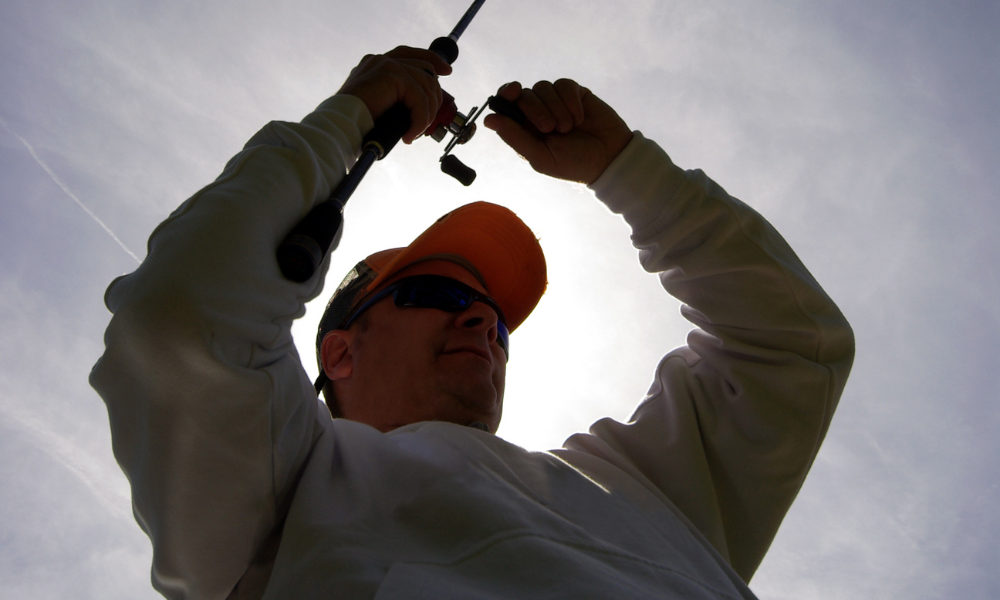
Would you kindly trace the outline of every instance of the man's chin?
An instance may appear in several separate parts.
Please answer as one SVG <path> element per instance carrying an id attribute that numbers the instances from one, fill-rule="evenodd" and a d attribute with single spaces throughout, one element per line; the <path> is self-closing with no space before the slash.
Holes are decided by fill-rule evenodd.
<path id="1" fill-rule="evenodd" d="M 496 430 L 499 424 L 502 410 L 502 403 L 498 401 L 495 389 L 491 385 L 488 390 L 483 390 L 478 394 L 472 394 L 461 397 L 460 402 L 465 414 L 460 420 L 467 425 L 477 421 L 487 424 L 491 432 Z"/>

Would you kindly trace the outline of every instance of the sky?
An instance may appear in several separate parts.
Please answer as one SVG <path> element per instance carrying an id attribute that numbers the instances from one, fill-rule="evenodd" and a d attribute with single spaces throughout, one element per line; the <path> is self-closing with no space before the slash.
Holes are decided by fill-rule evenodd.
<path id="1" fill-rule="evenodd" d="M 762 599 L 912 598 L 1000 598 L 1000 308 L 998 304 L 1000 149 L 1000 3 L 962 0 L 636 1 L 629 2 L 488 0 L 460 41 L 461 55 L 443 85 L 465 112 L 506 82 L 574 77 L 615 108 L 630 126 L 658 142 L 682 168 L 699 168 L 775 224 L 851 322 L 858 340 L 854 370 L 814 467 L 750 587 Z M 112 278 L 137 268 L 152 229 L 185 199 L 215 178 L 248 138 L 269 120 L 299 120 L 336 89 L 361 57 L 400 45 L 423 46 L 450 31 L 469 4 L 465 0 L 261 1 L 5 0 L 0 6 L 0 459 L 0 598 L 156 598 L 149 582 L 150 544 L 132 518 L 127 481 L 113 459 L 105 405 L 86 382 L 110 317 L 101 296 Z M 549 449 L 604 415 L 626 420 L 649 386 L 658 357 L 681 344 L 690 327 L 654 277 L 640 268 L 625 225 L 582 187 L 537 176 L 485 129 L 455 153 L 480 174 L 466 189 L 436 169 L 443 146 L 424 138 L 375 166 L 345 210 L 347 226 L 327 279 L 338 280 L 360 258 L 385 247 L 404 245 L 445 211 L 476 199 L 502 203 L 517 212 L 540 238 L 549 264 L 549 290 L 530 319 L 512 336 L 502 437 L 531 449 Z M 308 373 L 315 374 L 311 346 L 322 299 L 293 328 Z"/>

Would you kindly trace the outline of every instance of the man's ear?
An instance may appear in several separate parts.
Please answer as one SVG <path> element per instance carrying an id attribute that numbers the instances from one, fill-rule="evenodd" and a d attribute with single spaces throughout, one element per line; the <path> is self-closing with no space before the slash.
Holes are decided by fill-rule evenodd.
<path id="1" fill-rule="evenodd" d="M 333 330 L 326 334 L 321 344 L 321 360 L 324 372 L 329 380 L 333 381 L 350 378 L 353 372 L 353 358 L 350 348 L 355 332 L 344 330 Z"/>

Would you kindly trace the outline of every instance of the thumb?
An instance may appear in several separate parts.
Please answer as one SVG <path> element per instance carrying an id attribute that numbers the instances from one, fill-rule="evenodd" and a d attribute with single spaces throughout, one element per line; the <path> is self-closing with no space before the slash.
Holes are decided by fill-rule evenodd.
<path id="1" fill-rule="evenodd" d="M 520 125 L 512 119 L 498 114 L 490 114 L 484 118 L 483 125 L 489 129 L 495 131 L 502 141 L 533 165 L 542 153 L 547 152 L 545 145 L 528 127 Z"/>

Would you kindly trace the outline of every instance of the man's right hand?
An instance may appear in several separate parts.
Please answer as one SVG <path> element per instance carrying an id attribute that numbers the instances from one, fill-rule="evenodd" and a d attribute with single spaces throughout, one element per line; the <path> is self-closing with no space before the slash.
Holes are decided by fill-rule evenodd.
<path id="1" fill-rule="evenodd" d="M 410 110 L 411 128 L 401 137 L 404 143 L 409 144 L 423 133 L 435 118 L 442 101 L 442 91 L 437 79 L 441 75 L 449 75 L 452 70 L 451 66 L 436 53 L 428 50 L 400 46 L 383 55 L 367 55 L 352 71 L 338 93 L 352 95 L 359 98 L 366 104 L 374 120 L 397 103 L 402 103 Z"/>

